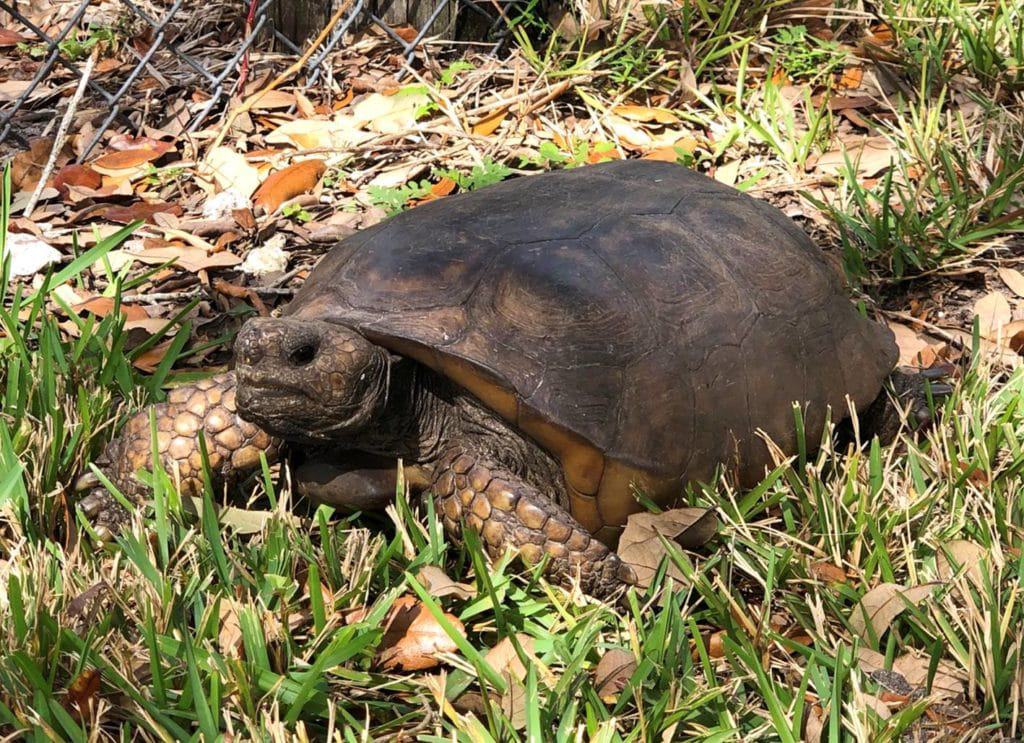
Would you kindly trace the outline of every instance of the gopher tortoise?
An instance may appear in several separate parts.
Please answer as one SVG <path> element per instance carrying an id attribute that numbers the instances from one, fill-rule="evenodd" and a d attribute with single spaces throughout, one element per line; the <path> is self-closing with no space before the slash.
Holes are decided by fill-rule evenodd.
<path id="1" fill-rule="evenodd" d="M 421 205 L 342 241 L 321 261 L 281 317 L 250 319 L 236 337 L 234 371 L 176 390 L 156 410 L 158 451 L 188 493 L 203 487 L 198 437 L 205 436 L 213 477 L 224 484 L 257 467 L 261 450 L 273 459 L 284 441 L 305 458 L 294 470 L 300 493 L 354 509 L 382 507 L 394 497 L 399 460 L 409 485 L 432 494 L 447 531 L 455 539 L 466 527 L 476 530 L 492 556 L 514 548 L 528 564 L 546 558 L 552 577 L 604 596 L 632 580 L 633 573 L 609 548 L 628 515 L 640 509 L 633 487 L 662 505 L 677 499 L 688 481 L 705 481 L 723 464 L 742 486 L 756 482 L 772 462 L 764 434 L 788 454 L 797 450 L 792 403 L 802 404 L 806 441 L 820 441 L 829 409 L 841 414 L 855 406 L 863 428 L 890 428 L 905 406 L 922 422 L 928 419 L 924 375 L 894 370 L 898 355 L 891 332 L 859 314 L 819 249 L 779 210 L 681 166 L 651 161 L 617 161 L 515 180 Z M 98 460 L 125 493 L 138 497 L 143 489 L 133 473 L 151 465 L 149 417 L 136 414 Z M 95 489 L 80 504 L 101 535 L 110 535 L 125 515 L 102 489 Z"/>

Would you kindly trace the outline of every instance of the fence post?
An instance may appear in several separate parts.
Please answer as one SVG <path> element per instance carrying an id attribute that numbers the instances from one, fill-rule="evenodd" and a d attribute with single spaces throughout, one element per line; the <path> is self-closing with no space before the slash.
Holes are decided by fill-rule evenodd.
<path id="1" fill-rule="evenodd" d="M 452 0 L 370 0 L 368 8 L 391 27 L 410 26 L 417 30 L 425 26 L 439 5 L 447 5 L 432 22 L 427 32 L 428 36 L 438 35 L 451 38 L 454 34 L 457 3 Z M 277 29 L 298 46 L 318 34 L 337 7 L 338 0 L 276 0 L 274 6 L 274 17 Z"/>

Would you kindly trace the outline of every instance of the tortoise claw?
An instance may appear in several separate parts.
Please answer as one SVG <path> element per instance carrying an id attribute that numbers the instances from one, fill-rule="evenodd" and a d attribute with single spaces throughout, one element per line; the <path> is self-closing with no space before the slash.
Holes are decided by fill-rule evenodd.
<path id="1" fill-rule="evenodd" d="M 74 485 L 75 492 L 89 491 L 100 486 L 101 482 L 98 476 L 93 471 L 87 471 L 78 478 Z"/>

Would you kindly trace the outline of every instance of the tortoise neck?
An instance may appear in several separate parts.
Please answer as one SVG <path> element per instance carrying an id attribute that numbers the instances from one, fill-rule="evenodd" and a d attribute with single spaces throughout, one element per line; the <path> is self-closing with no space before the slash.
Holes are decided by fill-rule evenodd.
<path id="1" fill-rule="evenodd" d="M 453 430 L 457 430 L 460 417 L 455 407 L 452 385 L 427 368 L 411 360 L 398 359 L 391 361 L 387 400 L 383 410 L 370 430 L 359 432 L 359 449 L 371 453 L 400 458 L 410 464 L 432 465 L 441 455 L 444 443 Z"/>

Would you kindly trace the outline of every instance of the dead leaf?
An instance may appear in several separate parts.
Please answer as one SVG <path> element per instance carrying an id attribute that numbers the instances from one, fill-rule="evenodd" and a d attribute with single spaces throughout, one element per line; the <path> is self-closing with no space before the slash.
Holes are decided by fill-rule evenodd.
<path id="1" fill-rule="evenodd" d="M 735 185 L 739 173 L 739 169 L 741 164 L 741 160 L 730 160 L 715 168 L 713 176 L 716 181 L 731 186 Z"/>
<path id="2" fill-rule="evenodd" d="M 645 150 L 650 148 L 654 142 L 653 136 L 635 123 L 614 114 L 610 114 L 603 117 L 602 122 L 614 136 L 621 145 L 629 149 Z"/>
<path id="3" fill-rule="evenodd" d="M 1003 282 L 1009 288 L 1019 297 L 1024 297 L 1024 274 L 1017 270 L 1012 268 L 1000 267 L 998 270 L 998 275 Z"/>
<path id="4" fill-rule="evenodd" d="M 243 647 L 242 633 L 238 616 L 236 602 L 225 598 L 220 601 L 219 614 L 218 646 L 222 654 L 230 658 L 240 658 Z"/>
<path id="5" fill-rule="evenodd" d="M 946 345 L 941 342 L 933 342 L 926 336 L 917 332 L 910 327 L 890 320 L 887 325 L 893 333 L 899 352 L 899 365 L 904 366 L 909 366 L 927 368 L 933 364 Z"/>
<path id="6" fill-rule="evenodd" d="M 260 178 L 259 171 L 247 161 L 244 155 L 227 146 L 219 146 L 209 152 L 204 162 L 206 167 L 202 171 L 204 177 L 211 177 L 222 191 L 232 190 L 247 200 L 260 185 Z"/>
<path id="7" fill-rule="evenodd" d="M 823 708 L 817 704 L 812 704 L 807 706 L 807 715 L 804 724 L 804 728 L 802 738 L 803 743 L 819 743 L 823 738 L 825 726 L 826 714 Z"/>
<path id="8" fill-rule="evenodd" d="M 857 67 L 846 67 L 843 72 L 839 83 L 839 87 L 845 89 L 851 89 L 860 87 L 864 73 L 863 67 L 855 66 Z"/>
<path id="9" fill-rule="evenodd" d="M 973 306 L 974 315 L 978 317 L 980 334 L 985 337 L 992 339 L 999 337 L 1001 328 L 1012 320 L 1012 310 L 1008 301 L 1001 292 L 993 291 L 978 299 Z"/>
<path id="10" fill-rule="evenodd" d="M 69 192 L 68 187 L 73 186 L 91 189 L 99 189 L 102 183 L 102 176 L 87 165 L 77 164 L 69 164 L 60 169 L 53 177 L 52 184 L 60 193 L 62 197 L 67 198 Z"/>
<path id="11" fill-rule="evenodd" d="M 891 671 L 885 671 L 886 655 L 862 646 L 858 650 L 858 666 L 865 673 L 872 676 L 879 672 L 898 674 L 912 690 L 926 688 L 930 658 L 907 653 L 894 660 Z M 966 692 L 966 685 L 963 679 L 964 675 L 953 663 L 939 659 L 932 684 L 932 693 L 941 697 L 956 697 Z"/>
<path id="12" fill-rule="evenodd" d="M 954 540 L 941 543 L 936 554 L 936 570 L 939 578 L 945 581 L 951 580 L 962 573 L 980 590 L 983 586 L 983 573 L 988 562 L 989 554 L 983 547 L 969 540 Z"/>
<path id="13" fill-rule="evenodd" d="M 235 255 L 225 251 L 212 254 L 205 250 L 189 245 L 168 244 L 167 246 L 147 248 L 139 252 L 129 254 L 131 258 L 152 265 L 157 265 L 170 261 L 174 261 L 174 265 L 190 272 L 196 272 L 213 268 L 224 268 L 238 265 L 243 260 Z"/>
<path id="14" fill-rule="evenodd" d="M 173 143 L 155 141 L 144 147 L 110 152 L 95 159 L 89 164 L 94 171 L 107 175 L 116 175 L 117 171 L 129 170 L 156 160 L 164 155 L 173 148 Z"/>
<path id="15" fill-rule="evenodd" d="M 423 670 L 436 667 L 440 662 L 441 653 L 453 653 L 458 649 L 456 645 L 424 605 L 413 597 L 404 596 L 398 598 L 391 606 L 384 620 L 384 632 L 377 660 L 385 670 L 400 669 L 410 671 Z M 464 626 L 453 614 L 445 613 L 445 617 L 462 636 L 466 635 Z M 346 622 L 350 624 L 363 619 L 367 615 L 364 608 L 346 615 Z"/>
<path id="16" fill-rule="evenodd" d="M 605 652 L 594 671 L 594 685 L 598 695 L 606 704 L 613 704 L 618 701 L 619 696 L 626 686 L 630 678 L 637 667 L 637 662 L 633 653 L 624 649 L 613 648 Z"/>
<path id="17" fill-rule="evenodd" d="M 424 585 L 433 597 L 438 598 L 449 596 L 455 596 L 463 600 L 472 598 L 476 596 L 476 589 L 468 584 L 455 582 L 441 569 L 432 565 L 426 565 L 418 572 L 417 577 Z"/>
<path id="18" fill-rule="evenodd" d="M 271 90 L 263 92 L 251 109 L 255 111 L 263 110 L 286 109 L 296 104 L 296 96 L 289 92 L 277 90 Z"/>
<path id="19" fill-rule="evenodd" d="M 655 122 L 663 124 L 676 124 L 679 120 L 677 116 L 669 110 L 662 108 L 657 108 L 635 105 L 619 105 L 612 108 L 612 113 L 625 119 L 642 122 Z"/>
<path id="20" fill-rule="evenodd" d="M 825 153 L 814 163 L 817 170 L 827 175 L 841 176 L 847 172 L 846 161 L 847 157 L 859 176 L 865 178 L 876 176 L 883 171 L 889 168 L 898 155 L 898 151 L 894 150 L 890 142 L 882 136 L 866 137 L 843 143 L 842 147 Z"/>
<path id="21" fill-rule="evenodd" d="M 666 552 L 659 535 L 676 542 L 685 549 L 694 549 L 706 543 L 717 532 L 717 519 L 713 510 L 698 508 L 682 508 L 656 514 L 647 512 L 630 515 L 619 542 L 618 553 L 622 560 L 634 568 L 641 586 L 647 587 Z M 675 564 L 668 561 L 668 574 L 679 581 L 684 577 Z"/>
<path id="22" fill-rule="evenodd" d="M 830 562 L 821 561 L 810 564 L 809 572 L 812 576 L 822 581 L 830 583 L 843 583 L 847 582 L 847 575 L 845 569 Z"/>
<path id="23" fill-rule="evenodd" d="M 870 641 L 872 636 L 877 639 L 881 637 L 900 613 L 910 604 L 915 605 L 929 596 L 939 584 L 934 582 L 911 587 L 905 587 L 890 583 L 883 583 L 868 591 L 853 610 L 850 617 L 850 624 L 854 631 L 866 640 Z"/>
<path id="24" fill-rule="evenodd" d="M 32 276 L 54 263 L 59 262 L 62 256 L 60 252 L 47 243 L 33 235 L 22 233 L 9 233 L 6 238 L 5 250 L 10 257 L 9 271 L 11 276 Z M 0 253 L 0 260 L 6 258 Z"/>
<path id="25" fill-rule="evenodd" d="M 508 108 L 506 107 L 494 112 L 479 120 L 472 127 L 472 133 L 481 136 L 489 136 L 495 132 L 508 115 Z"/>
<path id="26" fill-rule="evenodd" d="M 268 213 L 273 213 L 287 200 L 312 190 L 326 170 L 326 165 L 324 161 L 319 159 L 311 159 L 295 163 L 269 176 L 258 189 L 253 198 L 254 205 L 263 206 Z"/>
<path id="27" fill-rule="evenodd" d="M 163 360 L 171 346 L 172 341 L 168 340 L 166 342 L 156 345 L 133 360 L 133 365 L 137 368 L 145 372 L 150 373 L 154 372 Z"/>
<path id="28" fill-rule="evenodd" d="M 68 689 L 68 701 L 72 706 L 69 710 L 78 723 L 90 719 L 93 714 L 93 708 L 99 694 L 101 679 L 101 673 L 97 668 L 83 670 L 81 674 L 74 679 Z"/>
<path id="29" fill-rule="evenodd" d="M 115 302 L 113 298 L 100 296 L 93 298 L 73 307 L 76 313 L 89 312 L 101 318 L 106 316 L 114 310 Z M 121 303 L 119 308 L 120 314 L 130 321 L 150 320 L 149 316 L 141 306 L 132 304 Z M 167 321 L 159 321 L 165 323 Z"/>
<path id="30" fill-rule="evenodd" d="M 416 28 L 408 25 L 403 25 L 401 26 L 392 27 L 392 31 L 406 43 L 411 43 L 418 37 L 418 32 Z"/>
<path id="31" fill-rule="evenodd" d="M 145 221 L 151 224 L 157 224 L 153 217 L 157 214 L 166 213 L 180 216 L 184 213 L 180 206 L 163 202 L 151 202 L 139 201 L 127 206 L 111 206 L 102 210 L 102 217 L 106 220 L 120 224 L 128 224 L 137 220 Z"/>
<path id="32" fill-rule="evenodd" d="M 18 32 L 7 28 L 0 28 L 0 48 L 4 48 L 17 46 L 19 44 L 28 42 L 29 39 Z"/>
<path id="33" fill-rule="evenodd" d="M 355 120 L 370 130 L 379 133 L 399 134 L 414 129 L 421 111 L 432 102 L 429 95 L 416 89 L 408 89 L 389 96 L 378 93 L 371 93 L 353 107 L 352 114 Z"/>

